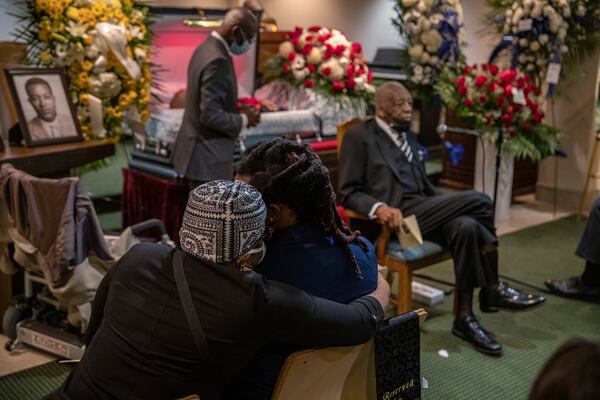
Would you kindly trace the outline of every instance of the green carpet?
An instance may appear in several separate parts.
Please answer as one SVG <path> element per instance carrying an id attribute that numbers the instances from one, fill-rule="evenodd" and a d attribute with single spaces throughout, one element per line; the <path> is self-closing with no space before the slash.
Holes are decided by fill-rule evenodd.
<path id="1" fill-rule="evenodd" d="M 71 367 L 67 365 L 56 362 L 52 362 L 44 365 L 16 373 L 0 378 L 0 400 L 37 400 L 59 387 L 69 374 Z"/>
<path id="2" fill-rule="evenodd" d="M 430 315 L 424 326 L 421 337 L 422 375 L 429 381 L 429 389 L 423 389 L 423 399 L 526 399 L 537 373 L 548 358 L 562 343 L 571 338 L 577 336 L 600 340 L 600 304 L 594 304 L 548 295 L 547 304 L 537 309 L 521 313 L 505 312 L 484 315 L 476 309 L 476 314 L 484 327 L 495 334 L 504 347 L 504 354 L 500 359 L 477 353 L 465 342 L 450 334 L 453 318 L 452 311 L 453 297 L 449 296 L 444 302 L 429 309 Z M 574 218 L 566 218 L 561 220 L 534 227 L 502 237 L 500 241 L 500 274 L 543 287 L 543 281 L 548 278 L 563 278 L 581 274 L 584 262 L 573 254 L 584 226 L 583 222 L 577 223 Z M 422 270 L 424 274 L 441 279 L 453 281 L 452 264 L 448 262 Z M 449 358 L 443 358 L 437 354 L 440 349 L 448 350 Z M 515 284 L 517 288 L 528 289 Z"/>
<path id="3" fill-rule="evenodd" d="M 428 309 L 430 315 L 425 324 L 421 335 L 422 375 L 429 381 L 429 389 L 422 389 L 423 399 L 447 400 L 458 399 L 526 399 L 535 376 L 549 356 L 567 339 L 577 336 L 600 340 L 600 304 L 592 304 L 549 295 L 547 304 L 535 310 L 520 313 L 502 312 L 494 314 L 477 313 L 483 326 L 495 334 L 504 347 L 504 354 L 500 359 L 477 353 L 466 343 L 450 334 L 453 298 L 449 296 L 440 304 Z M 573 254 L 584 226 L 583 222 L 577 223 L 574 218 L 567 218 L 504 236 L 500 240 L 501 274 L 541 286 L 546 278 L 563 278 L 581 273 L 584 262 Z M 59 386 L 68 373 L 69 367 L 54 363 L 0 378 L 0 399 L 35 399 Z M 446 280 L 453 280 L 451 263 L 443 263 L 420 271 L 427 275 Z M 440 349 L 448 350 L 449 358 L 443 358 L 438 355 Z"/>

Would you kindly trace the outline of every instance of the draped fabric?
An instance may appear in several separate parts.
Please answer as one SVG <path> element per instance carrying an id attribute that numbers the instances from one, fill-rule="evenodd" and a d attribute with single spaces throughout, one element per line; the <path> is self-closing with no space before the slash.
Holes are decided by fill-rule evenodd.
<path id="1" fill-rule="evenodd" d="M 122 215 L 122 226 L 126 227 L 153 218 L 163 221 L 170 237 L 177 243 L 179 242 L 179 232 L 187 202 L 189 191 L 188 185 L 181 182 L 159 178 L 127 167 L 123 172 L 124 183 L 121 207 Z"/>

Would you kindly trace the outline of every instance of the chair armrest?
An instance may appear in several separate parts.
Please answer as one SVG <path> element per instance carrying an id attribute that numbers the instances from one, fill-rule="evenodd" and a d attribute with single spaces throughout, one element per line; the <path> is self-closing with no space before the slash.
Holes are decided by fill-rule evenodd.
<path id="1" fill-rule="evenodd" d="M 346 209 L 345 207 L 344 211 L 348 217 L 349 218 L 361 220 L 366 221 L 371 221 L 377 223 L 381 223 L 377 220 L 371 220 L 366 216 L 364 215 L 349 209 Z"/>
<path id="2" fill-rule="evenodd" d="M 382 225 L 382 230 L 376 244 L 376 254 L 377 258 L 380 263 L 385 263 L 385 259 L 387 251 L 388 244 L 392 231 L 390 227 L 386 224 L 377 219 L 373 220 L 364 215 L 349 209 L 343 209 L 348 218 L 366 221 L 368 221 Z"/>

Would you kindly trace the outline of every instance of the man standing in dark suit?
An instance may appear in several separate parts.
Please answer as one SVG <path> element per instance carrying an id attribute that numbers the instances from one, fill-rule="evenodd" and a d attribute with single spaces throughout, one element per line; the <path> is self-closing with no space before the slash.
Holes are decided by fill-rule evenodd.
<path id="1" fill-rule="evenodd" d="M 225 15 L 222 25 L 218 28 L 197 48 L 192 56 L 188 69 L 188 79 L 185 111 L 181 127 L 175 143 L 172 159 L 176 171 L 190 180 L 190 185 L 194 187 L 201 183 L 218 179 L 231 179 L 233 175 L 233 159 L 234 143 L 243 126 L 254 127 L 259 121 L 259 112 L 249 107 L 237 110 L 237 85 L 233 63 L 230 54 L 240 55 L 247 51 L 256 36 L 258 22 L 252 12 L 244 8 L 234 8 Z"/>
<path id="2" fill-rule="evenodd" d="M 572 277 L 565 280 L 546 280 L 545 285 L 554 293 L 566 297 L 576 298 L 598 302 L 600 302 L 600 196 L 593 203 L 586 225 L 584 232 L 580 240 L 575 254 L 586 260 L 584 271 L 580 276 Z"/>
<path id="3" fill-rule="evenodd" d="M 480 287 L 480 309 L 485 312 L 497 311 L 500 307 L 520 310 L 532 307 L 544 302 L 545 298 L 522 293 L 498 281 L 497 239 L 494 224 L 494 212 L 490 197 L 474 190 L 449 194 L 440 194 L 427 178 L 416 135 L 409 131 L 412 111 L 412 98 L 409 91 L 398 82 L 389 82 L 379 87 L 376 94 L 376 117 L 352 128 L 345 135 L 340 152 L 338 177 L 342 206 L 389 225 L 392 229 L 397 230 L 402 224 L 403 215 L 416 215 L 424 238 L 449 248 L 454 259 L 457 303 L 457 313 L 452 331 L 456 335 L 468 341 L 478 350 L 485 353 L 497 355 L 501 354 L 502 348 L 479 324 L 472 311 L 473 288 Z M 364 221 L 355 221 L 353 228 L 359 228 L 371 241 L 377 237 L 377 225 Z"/>

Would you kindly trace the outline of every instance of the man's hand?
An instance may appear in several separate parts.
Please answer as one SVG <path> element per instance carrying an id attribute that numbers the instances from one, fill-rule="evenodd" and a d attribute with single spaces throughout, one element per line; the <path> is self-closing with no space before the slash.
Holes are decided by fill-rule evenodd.
<path id="1" fill-rule="evenodd" d="M 401 210 L 397 208 L 390 207 L 386 205 L 382 205 L 377 208 L 375 214 L 377 219 L 383 223 L 387 224 L 391 229 L 397 230 L 401 227 L 403 220 L 403 216 Z"/>
<path id="2" fill-rule="evenodd" d="M 250 128 L 255 127 L 259 122 L 260 124 L 260 113 L 256 108 L 252 107 L 242 107 L 239 111 L 247 116 L 248 120 L 247 127 Z"/>

